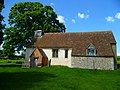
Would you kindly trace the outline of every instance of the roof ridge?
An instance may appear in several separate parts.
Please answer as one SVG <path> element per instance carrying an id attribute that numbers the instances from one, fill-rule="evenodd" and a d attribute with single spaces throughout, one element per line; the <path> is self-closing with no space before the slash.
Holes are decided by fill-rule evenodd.
<path id="1" fill-rule="evenodd" d="M 65 34 L 78 33 L 95 33 L 99 32 L 97 33 L 102 32 L 112 32 L 112 30 L 106 30 L 102 31 L 103 30 L 99 31 L 95 31 L 85 32 L 63 32 L 65 33 L 61 32 L 57 32 L 53 33 L 55 32 L 51 33 L 53 32 L 49 33 L 44 33 L 47 34 Z"/>

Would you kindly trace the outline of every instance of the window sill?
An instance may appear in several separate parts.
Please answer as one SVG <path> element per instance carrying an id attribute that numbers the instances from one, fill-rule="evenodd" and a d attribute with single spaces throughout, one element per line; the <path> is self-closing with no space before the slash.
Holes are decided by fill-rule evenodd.
<path id="1" fill-rule="evenodd" d="M 54 58 L 59 58 L 57 57 L 51 57 Z"/>

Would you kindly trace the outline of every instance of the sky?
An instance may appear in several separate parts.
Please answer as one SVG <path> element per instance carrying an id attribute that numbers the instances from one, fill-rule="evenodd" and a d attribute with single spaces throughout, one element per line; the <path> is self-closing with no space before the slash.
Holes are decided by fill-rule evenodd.
<path id="1" fill-rule="evenodd" d="M 61 22 L 65 24 L 66 28 L 66 32 L 86 32 L 97 31 L 101 31 L 112 30 L 113 33 L 115 37 L 117 44 L 117 53 L 120 57 L 120 0 L 4 0 L 5 9 L 2 12 L 3 17 L 4 15 L 4 20 L 7 28 L 8 27 L 9 27 L 8 21 L 7 23 L 9 13 L 11 8 L 15 3 L 22 2 L 39 2 L 43 4 L 44 5 L 48 5 L 52 6 L 52 7 L 58 16 L 57 20 L 58 19 Z"/>

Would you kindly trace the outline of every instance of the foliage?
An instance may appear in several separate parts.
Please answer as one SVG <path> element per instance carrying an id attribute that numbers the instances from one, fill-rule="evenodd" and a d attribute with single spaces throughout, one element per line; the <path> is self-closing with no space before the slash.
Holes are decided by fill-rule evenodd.
<path id="1" fill-rule="evenodd" d="M 0 50 L 0 57 L 2 54 L 2 50 Z"/>
<path id="2" fill-rule="evenodd" d="M 56 14 L 51 6 L 43 6 L 41 3 L 37 2 L 21 2 L 19 3 L 14 5 L 11 9 L 9 15 L 9 19 L 8 19 L 10 26 L 9 28 L 6 28 L 4 32 L 5 36 L 5 41 L 3 46 L 4 50 L 4 54 L 10 56 L 12 56 L 16 50 L 17 51 L 24 50 L 33 39 L 34 34 L 33 36 L 35 30 L 43 30 L 43 32 L 65 32 L 65 28 L 66 29 L 64 24 L 59 22 L 59 20 L 57 20 L 57 14 Z"/>
<path id="3" fill-rule="evenodd" d="M 112 71 L 92 70 L 88 70 L 76 68 L 71 68 L 59 66 L 54 66 L 50 67 L 44 67 L 38 68 L 24 69 L 17 67 L 0 67 L 0 76 L 1 80 L 0 85 L 1 90 L 120 90 L 120 70 Z"/>
<path id="4" fill-rule="evenodd" d="M 117 56 L 117 60 L 120 61 L 120 56 Z"/>
<path id="5" fill-rule="evenodd" d="M 2 44 L 3 40 L 3 31 L 2 30 L 4 29 L 5 25 L 2 24 L 2 22 L 4 18 L 1 14 L 2 10 L 4 7 L 1 3 L 0 6 L 0 46 Z"/>

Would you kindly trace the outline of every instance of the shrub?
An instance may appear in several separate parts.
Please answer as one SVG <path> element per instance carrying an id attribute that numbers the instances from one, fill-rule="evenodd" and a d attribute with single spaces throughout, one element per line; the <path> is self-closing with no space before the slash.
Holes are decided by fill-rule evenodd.
<path id="1" fill-rule="evenodd" d="M 13 61 L 9 61 L 6 63 L 11 63 Z"/>

